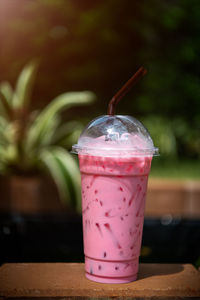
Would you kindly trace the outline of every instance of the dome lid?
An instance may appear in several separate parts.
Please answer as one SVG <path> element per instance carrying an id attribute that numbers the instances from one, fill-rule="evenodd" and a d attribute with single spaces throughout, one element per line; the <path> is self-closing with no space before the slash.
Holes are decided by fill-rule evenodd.
<path id="1" fill-rule="evenodd" d="M 130 116 L 122 115 L 104 115 L 98 117 L 90 122 L 85 128 L 81 134 L 77 144 L 73 145 L 72 152 L 84 155 L 105 156 L 131 156 L 135 155 L 140 156 L 152 156 L 158 154 L 158 148 L 154 147 L 152 139 L 149 133 L 142 123 L 136 119 Z"/>

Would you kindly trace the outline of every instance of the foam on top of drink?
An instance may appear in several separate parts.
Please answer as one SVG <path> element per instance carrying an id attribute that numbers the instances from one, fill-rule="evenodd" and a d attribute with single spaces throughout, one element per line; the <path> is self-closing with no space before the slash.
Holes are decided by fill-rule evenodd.
<path id="1" fill-rule="evenodd" d="M 135 155 L 140 156 L 152 156 L 158 154 L 158 149 L 154 147 L 154 145 L 150 135 L 146 128 L 143 126 L 141 122 L 130 116 L 114 115 L 115 116 L 105 115 L 97 118 L 90 122 L 83 131 L 79 139 L 77 144 L 72 147 L 72 152 L 84 155 L 105 156 L 105 157 L 114 156 L 131 156 Z"/>

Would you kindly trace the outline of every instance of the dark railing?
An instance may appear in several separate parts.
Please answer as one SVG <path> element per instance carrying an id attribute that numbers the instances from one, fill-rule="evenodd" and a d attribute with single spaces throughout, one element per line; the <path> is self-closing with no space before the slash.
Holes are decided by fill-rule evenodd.
<path id="1" fill-rule="evenodd" d="M 81 217 L 77 215 L 49 216 L 38 216 L 0 215 L 0 263 L 11 262 L 82 262 L 84 259 L 83 255 L 82 232 L 82 222 Z M 169 216 L 165 216 L 160 219 L 149 218 L 145 218 L 143 236 L 141 257 L 139 261 L 147 263 L 191 263 L 199 267 L 200 253 L 200 219 L 183 219 L 173 218 Z"/>

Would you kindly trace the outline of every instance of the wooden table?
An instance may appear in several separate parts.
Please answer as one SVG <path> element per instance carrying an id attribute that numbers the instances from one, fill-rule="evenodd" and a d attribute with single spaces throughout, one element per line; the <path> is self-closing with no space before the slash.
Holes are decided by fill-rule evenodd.
<path id="1" fill-rule="evenodd" d="M 54 298 L 61 299 L 125 299 L 160 299 L 164 300 L 169 299 L 194 299 L 193 296 L 200 300 L 200 272 L 189 264 L 141 264 L 138 281 L 126 284 L 103 284 L 92 282 L 85 278 L 84 273 L 84 264 L 72 263 L 21 263 L 15 264 L 5 264 L 0 267 L 0 299 L 23 298 L 36 299 L 50 299 Z"/>

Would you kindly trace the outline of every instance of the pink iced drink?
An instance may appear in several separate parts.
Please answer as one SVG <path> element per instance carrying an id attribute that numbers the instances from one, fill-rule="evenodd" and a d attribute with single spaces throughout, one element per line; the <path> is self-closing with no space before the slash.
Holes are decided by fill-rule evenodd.
<path id="1" fill-rule="evenodd" d="M 150 171 L 152 157 L 159 151 L 154 145 L 150 135 L 144 126 L 136 119 L 130 116 L 116 115 L 105 115 L 96 118 L 90 122 L 82 132 L 77 144 L 72 147 L 73 153 L 78 153 L 82 184 L 82 207 L 85 265 L 86 277 L 94 281 L 105 283 L 123 283 L 136 280 L 137 277 L 143 227 L 145 202 L 148 176 Z"/>
<path id="2" fill-rule="evenodd" d="M 136 280 L 138 271 L 139 259 L 141 244 L 143 227 L 145 202 L 148 177 L 151 165 L 152 156 L 134 156 L 123 157 L 119 156 L 109 157 L 86 155 L 79 154 L 79 161 L 81 174 L 82 188 L 82 206 L 83 226 L 85 265 L 86 277 L 94 281 L 105 283 L 123 283 Z"/>

